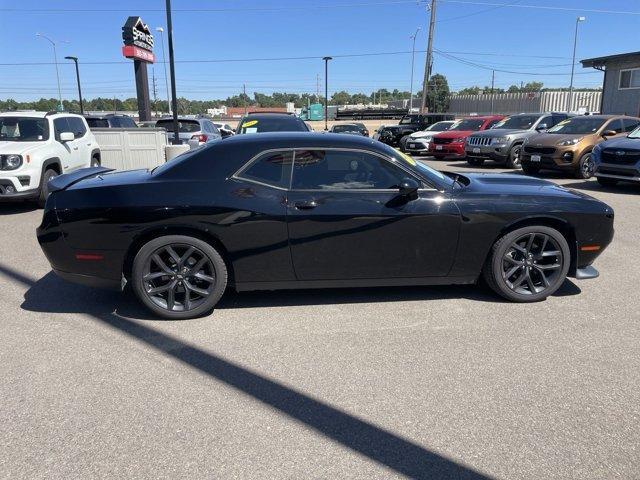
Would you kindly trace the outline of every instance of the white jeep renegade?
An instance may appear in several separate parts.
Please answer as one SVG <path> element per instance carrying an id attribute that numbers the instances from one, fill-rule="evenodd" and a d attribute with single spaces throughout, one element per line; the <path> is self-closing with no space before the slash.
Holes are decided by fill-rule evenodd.
<path id="1" fill-rule="evenodd" d="M 42 207 L 48 195 L 48 182 L 58 175 L 71 172 L 81 168 L 100 165 L 100 150 L 95 138 L 89 129 L 86 121 L 82 116 L 67 113 L 45 112 L 0 112 L 0 201 L 23 199 L 37 200 Z"/>

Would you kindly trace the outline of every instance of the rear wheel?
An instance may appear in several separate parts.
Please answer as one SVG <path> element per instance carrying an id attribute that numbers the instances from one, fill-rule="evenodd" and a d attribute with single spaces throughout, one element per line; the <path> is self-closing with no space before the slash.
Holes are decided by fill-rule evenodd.
<path id="1" fill-rule="evenodd" d="M 538 165 L 534 165 L 530 163 L 522 163 L 521 166 L 524 173 L 528 175 L 534 175 L 539 173 L 540 171 L 540 166 Z"/>
<path id="2" fill-rule="evenodd" d="M 511 149 L 508 156 L 506 163 L 506 167 L 516 169 L 521 167 L 520 156 L 521 151 L 522 147 L 521 145 L 514 145 Z"/>
<path id="3" fill-rule="evenodd" d="M 495 243 L 483 269 L 483 275 L 487 283 L 496 293 L 509 300 L 516 302 L 533 302 L 543 300 L 556 291 L 562 284 L 566 278 L 570 263 L 570 252 L 568 244 L 563 235 L 555 229 L 544 226 L 527 226 L 508 233 L 502 237 Z"/>
<path id="4" fill-rule="evenodd" d="M 588 152 L 581 157 L 578 165 L 578 169 L 574 173 L 576 178 L 583 179 L 590 179 L 593 175 L 595 171 L 595 165 L 592 159 L 591 152 Z"/>
<path id="5" fill-rule="evenodd" d="M 43 174 L 41 180 L 40 195 L 38 199 L 38 205 L 40 208 L 44 208 L 47 199 L 50 193 L 49 186 L 49 181 L 58 176 L 57 171 L 49 167 Z"/>
<path id="6" fill-rule="evenodd" d="M 220 299 L 227 285 L 227 270 L 224 261 L 218 252 L 209 244 L 197 238 L 178 235 L 162 237 L 152 240 L 143 246 L 134 259 L 132 275 L 132 285 L 137 298 L 152 312 L 164 318 L 173 319 L 185 319 L 200 316 L 211 311 Z"/>
<path id="7" fill-rule="evenodd" d="M 472 166 L 476 166 L 478 167 L 483 165 L 484 163 L 484 159 L 474 158 L 467 158 L 467 163 Z"/>
<path id="8" fill-rule="evenodd" d="M 599 184 L 605 187 L 612 187 L 616 186 L 619 182 L 617 179 L 604 177 L 597 177 L 597 180 Z"/>

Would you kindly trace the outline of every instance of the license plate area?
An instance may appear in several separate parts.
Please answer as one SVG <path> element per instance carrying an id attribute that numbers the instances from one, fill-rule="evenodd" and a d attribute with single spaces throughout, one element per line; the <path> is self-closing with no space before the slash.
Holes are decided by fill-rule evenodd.
<path id="1" fill-rule="evenodd" d="M 536 163 L 540 163 L 541 161 L 541 156 L 539 155 L 531 155 L 531 159 L 530 157 L 531 162 Z"/>

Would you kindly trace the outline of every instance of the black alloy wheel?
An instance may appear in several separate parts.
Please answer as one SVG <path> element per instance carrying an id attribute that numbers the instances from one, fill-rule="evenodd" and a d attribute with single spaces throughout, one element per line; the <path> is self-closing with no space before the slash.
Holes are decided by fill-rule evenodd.
<path id="1" fill-rule="evenodd" d="M 512 301 L 525 302 L 530 302 L 542 300 L 555 292 L 565 280 L 570 263 L 570 254 L 567 241 L 561 233 L 549 227 L 541 226 L 531 226 L 522 228 L 509 233 L 496 242 L 484 271 L 484 277 L 491 288 L 502 296 Z"/>
<path id="2" fill-rule="evenodd" d="M 165 318 L 178 319 L 192 318 L 209 312 L 221 298 L 227 283 L 227 271 L 223 260 L 217 251 L 209 244 L 199 239 L 186 236 L 165 236 L 151 241 L 142 247 L 134 260 L 132 280 L 134 291 L 143 304 L 153 312 Z"/>

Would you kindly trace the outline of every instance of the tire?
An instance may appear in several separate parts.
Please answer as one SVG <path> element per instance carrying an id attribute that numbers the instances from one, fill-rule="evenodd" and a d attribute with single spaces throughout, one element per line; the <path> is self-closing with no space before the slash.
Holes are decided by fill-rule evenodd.
<path id="1" fill-rule="evenodd" d="M 99 157 L 95 156 L 94 155 L 91 159 L 90 167 L 99 167 L 101 164 Z"/>
<path id="2" fill-rule="evenodd" d="M 490 288 L 505 299 L 515 302 L 525 303 L 541 301 L 554 293 L 565 281 L 571 261 L 569 246 L 563 235 L 558 231 L 550 227 L 533 225 L 521 228 L 508 233 L 495 242 L 483 268 L 483 277 Z"/>
<path id="3" fill-rule="evenodd" d="M 517 144 L 512 147 L 509 152 L 505 165 L 508 168 L 517 169 L 521 168 L 520 155 L 522 148 L 522 144 Z"/>
<path id="4" fill-rule="evenodd" d="M 467 158 L 467 162 L 469 165 L 479 167 L 483 165 L 484 163 L 484 159 L 474 158 Z"/>
<path id="5" fill-rule="evenodd" d="M 613 178 L 601 177 L 597 177 L 597 180 L 600 185 L 604 187 L 615 187 L 619 182 L 619 180 Z"/>
<path id="6" fill-rule="evenodd" d="M 44 208 L 45 204 L 50 192 L 49 193 L 48 182 L 59 175 L 53 168 L 48 168 L 43 174 L 41 178 L 40 193 L 37 204 L 40 208 Z"/>
<path id="7" fill-rule="evenodd" d="M 399 147 L 402 152 L 406 152 L 406 144 L 409 138 L 409 135 L 406 135 L 402 137 L 399 142 Z"/>
<path id="8" fill-rule="evenodd" d="M 535 165 L 528 163 L 521 163 L 521 166 L 524 173 L 528 175 L 535 175 L 539 173 L 540 171 L 540 167 L 539 165 Z"/>
<path id="9" fill-rule="evenodd" d="M 222 297 L 227 285 L 227 269 L 223 258 L 209 243 L 194 237 L 178 235 L 170 235 L 154 239 L 145 244 L 136 254 L 133 264 L 131 283 L 136 296 L 150 311 L 162 318 L 177 320 L 199 317 L 210 312 Z"/>
<path id="10" fill-rule="evenodd" d="M 578 164 L 578 168 L 574 172 L 575 178 L 582 179 L 590 179 L 595 172 L 595 165 L 591 157 L 591 151 L 583 155 L 580 159 Z"/>

